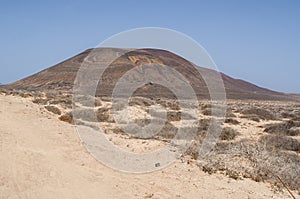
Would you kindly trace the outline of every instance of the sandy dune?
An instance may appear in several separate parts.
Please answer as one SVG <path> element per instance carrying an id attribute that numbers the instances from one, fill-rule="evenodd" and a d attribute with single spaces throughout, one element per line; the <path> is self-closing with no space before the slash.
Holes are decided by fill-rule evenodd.
<path id="1" fill-rule="evenodd" d="M 179 160 L 166 169 L 151 173 L 135 175 L 118 172 L 104 166 L 95 160 L 82 145 L 77 135 L 75 127 L 67 123 L 59 121 L 56 116 L 48 112 L 41 106 L 32 103 L 29 99 L 12 96 L 0 95 L 0 179 L 0 198 L 124 198 L 239 198 L 290 198 L 287 193 L 274 193 L 268 184 L 258 183 L 248 179 L 234 180 L 219 174 L 210 175 L 202 171 L 193 163 L 188 164 Z"/>

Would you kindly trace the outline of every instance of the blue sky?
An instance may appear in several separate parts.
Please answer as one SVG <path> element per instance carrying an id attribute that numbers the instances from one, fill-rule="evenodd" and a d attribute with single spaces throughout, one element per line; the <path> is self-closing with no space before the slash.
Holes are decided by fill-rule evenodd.
<path id="1" fill-rule="evenodd" d="M 45 1 L 17 1 L 1 0 L 0 5 L 0 25 L 1 34 L 0 41 L 1 45 L 0 52 L 0 83 L 7 83 L 15 81 L 53 65 L 86 49 L 97 46 L 99 43 L 112 35 L 129 29 L 141 27 L 161 27 L 173 29 L 189 35 L 203 46 L 210 54 L 218 66 L 219 70 L 233 77 L 243 79 L 264 87 L 279 91 L 300 93 L 300 1 L 284 0 L 245 1 L 241 0 L 198 1 L 154 0 L 148 1 L 140 0 L 116 1 L 112 0 L 102 1 L 79 1 L 75 0 Z"/>

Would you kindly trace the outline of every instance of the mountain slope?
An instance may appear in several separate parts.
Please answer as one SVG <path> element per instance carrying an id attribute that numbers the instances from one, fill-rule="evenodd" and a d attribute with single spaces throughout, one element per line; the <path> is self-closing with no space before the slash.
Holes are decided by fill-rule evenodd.
<path id="1" fill-rule="evenodd" d="M 110 96 L 114 87 L 117 82 L 126 72 L 135 67 L 143 64 L 147 64 L 151 63 L 170 66 L 186 78 L 195 91 L 196 94 L 199 99 L 209 99 L 209 93 L 205 82 L 202 76 L 207 76 L 210 78 L 215 78 L 219 75 L 217 72 L 209 69 L 200 67 L 201 75 L 192 63 L 173 53 L 164 50 L 152 49 L 138 49 L 127 53 L 115 60 L 104 72 L 102 76 L 102 83 L 98 85 L 96 94 L 99 96 Z M 122 53 L 125 49 L 107 48 L 99 48 L 97 49 L 89 49 L 71 58 L 42 71 L 33 75 L 13 83 L 1 87 L 8 89 L 41 90 L 45 91 L 53 89 L 66 92 L 72 92 L 72 90 L 76 74 L 84 60 L 85 61 L 90 61 L 93 57 L 100 56 L 104 57 L 112 55 L 114 53 Z M 225 87 L 227 98 L 230 99 L 239 99 L 244 100 L 248 99 L 265 100 L 282 100 L 293 101 L 297 99 L 298 95 L 290 95 L 265 89 L 245 81 L 232 78 L 222 73 L 221 74 Z M 156 84 L 149 84 L 138 89 L 135 93 L 137 95 L 152 97 L 169 97 L 173 98 L 174 94 L 164 87 Z M 135 81 L 134 76 L 131 80 Z"/>

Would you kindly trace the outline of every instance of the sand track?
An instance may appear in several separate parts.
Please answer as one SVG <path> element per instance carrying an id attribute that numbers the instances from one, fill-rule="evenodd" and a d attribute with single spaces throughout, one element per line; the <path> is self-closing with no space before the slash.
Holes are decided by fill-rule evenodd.
<path id="1" fill-rule="evenodd" d="M 41 107 L 29 101 L 31 100 L 18 97 L 0 95 L 0 175 L 0 198 L 99 198 L 221 198 L 290 198 L 286 193 L 273 193 L 268 184 L 259 183 L 246 179 L 237 181 L 218 174 L 210 175 L 202 171 L 194 164 L 183 163 L 179 160 L 168 168 L 153 173 L 137 175 L 122 173 L 113 170 L 104 166 L 95 160 L 85 149 L 82 145 L 73 126 L 58 120 L 56 116 L 47 112 Z"/>

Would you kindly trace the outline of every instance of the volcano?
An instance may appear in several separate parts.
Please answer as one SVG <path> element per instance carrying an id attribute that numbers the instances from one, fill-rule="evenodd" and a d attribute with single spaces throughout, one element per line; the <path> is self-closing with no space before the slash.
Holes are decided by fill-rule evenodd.
<path id="1" fill-rule="evenodd" d="M 120 56 L 107 67 L 103 73 L 101 79 L 101 84 L 99 83 L 97 87 L 96 96 L 111 96 L 113 89 L 118 81 L 126 72 L 135 67 L 138 67 L 144 64 L 154 64 L 171 67 L 185 77 L 194 90 L 198 99 L 209 99 L 209 91 L 203 77 L 213 78 L 222 77 L 227 99 L 244 100 L 266 100 L 289 101 L 299 101 L 298 95 L 295 95 L 278 92 L 263 88 L 242 80 L 233 78 L 229 76 L 207 68 L 195 65 L 189 61 L 169 51 L 158 49 L 145 49 L 127 50 L 119 48 L 95 48 L 89 49 L 64 61 L 35 74 L 10 84 L 5 85 L 1 85 L 2 88 L 9 89 L 35 91 L 58 91 L 71 93 L 73 90 L 74 82 L 78 71 L 82 64 L 92 60 L 92 58 L 97 56 L 106 57 L 117 54 L 121 54 L 125 51 L 127 52 Z M 157 97 L 174 98 L 174 94 L 167 88 L 162 85 L 154 84 L 150 82 L 136 90 L 135 95 L 151 97 Z M 131 81 L 139 80 L 132 76 Z"/>

